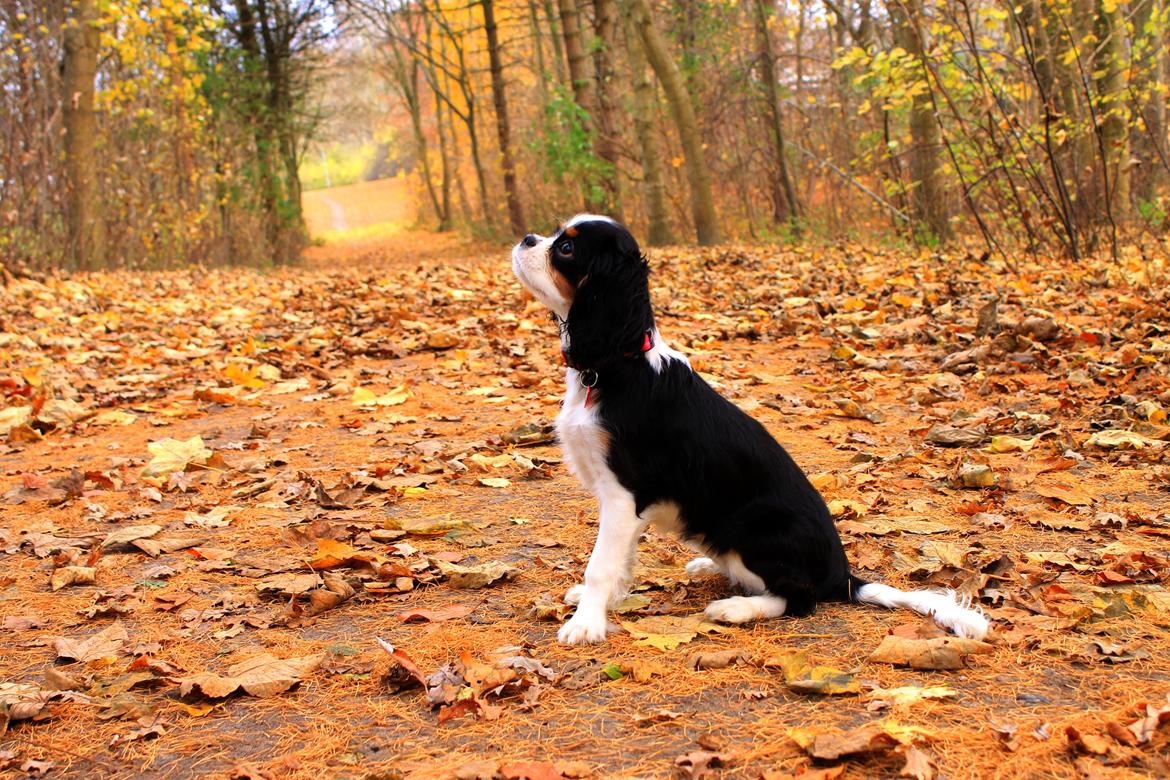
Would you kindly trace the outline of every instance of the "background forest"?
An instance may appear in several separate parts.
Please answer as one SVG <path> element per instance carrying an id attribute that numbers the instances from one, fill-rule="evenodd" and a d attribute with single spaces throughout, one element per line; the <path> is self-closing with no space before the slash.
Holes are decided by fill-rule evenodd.
<path id="1" fill-rule="evenodd" d="M 0 10 L 0 250 L 10 268 L 154 267 L 190 263 L 282 263 L 294 259 L 307 240 L 301 212 L 302 177 L 342 172 L 336 150 L 353 141 L 376 149 L 369 165 L 350 166 L 350 177 L 405 176 L 427 227 L 504 239 L 583 209 L 621 216 L 652 244 L 744 238 L 846 237 L 881 233 L 927 245 L 970 236 L 995 255 L 1116 253 L 1120 237 L 1141 235 L 1160 243 L 1168 223 L 1167 38 L 1166 0 L 738 0 L 210 0 L 74 0 L 67 4 L 6 0 Z"/>

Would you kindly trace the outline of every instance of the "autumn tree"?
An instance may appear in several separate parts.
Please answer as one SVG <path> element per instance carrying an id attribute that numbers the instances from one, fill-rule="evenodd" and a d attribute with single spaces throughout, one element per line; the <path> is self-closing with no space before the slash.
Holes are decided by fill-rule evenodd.
<path id="1" fill-rule="evenodd" d="M 710 174 L 693 105 L 680 71 L 668 48 L 666 41 L 655 26 L 648 0 L 625 0 L 629 5 L 631 23 L 638 34 L 648 61 L 663 87 L 685 154 L 685 162 L 690 189 L 691 209 L 698 241 L 702 245 L 717 244 L 722 238 L 715 210 Z"/>
<path id="2" fill-rule="evenodd" d="M 940 133 L 932 90 L 930 70 L 926 63 L 929 25 L 922 0 L 891 0 L 888 8 L 893 29 L 893 41 L 908 53 L 913 64 L 919 68 L 918 78 L 913 82 L 909 124 L 912 145 L 909 164 L 912 183 L 911 201 L 915 215 L 921 225 L 937 238 L 945 240 L 951 236 L 950 212 L 941 174 L 941 148 Z"/>
<path id="3" fill-rule="evenodd" d="M 524 235 L 527 231 L 523 210 L 517 189 L 516 174 L 508 115 L 507 96 L 501 56 L 498 29 L 495 18 L 495 0 L 480 0 L 488 52 L 492 94 L 496 118 L 497 138 L 501 158 L 504 188 L 513 235 Z"/>
<path id="4" fill-rule="evenodd" d="M 788 169 L 783 125 L 784 121 L 780 91 L 768 21 L 773 11 L 773 0 L 754 0 L 754 12 L 756 33 L 759 41 L 760 59 L 764 93 L 768 108 L 769 122 L 774 146 L 775 164 L 772 196 L 775 221 L 780 222 L 799 219 L 799 205 Z"/>
<path id="5" fill-rule="evenodd" d="M 634 26 L 630 4 L 626 4 L 622 16 L 622 25 L 630 71 L 633 108 L 632 119 L 640 156 L 642 185 L 647 219 L 647 244 L 662 245 L 672 243 L 673 237 L 668 214 L 663 149 L 657 117 L 657 96 L 640 38 L 640 34 Z"/>
<path id="6" fill-rule="evenodd" d="M 96 0 L 72 0 L 64 34 L 62 97 L 64 121 L 64 147 L 68 254 L 72 267 L 85 269 L 103 266 L 105 249 L 104 225 L 97 182 L 97 128 L 94 104 L 95 82 L 98 63 L 100 35 Z"/>

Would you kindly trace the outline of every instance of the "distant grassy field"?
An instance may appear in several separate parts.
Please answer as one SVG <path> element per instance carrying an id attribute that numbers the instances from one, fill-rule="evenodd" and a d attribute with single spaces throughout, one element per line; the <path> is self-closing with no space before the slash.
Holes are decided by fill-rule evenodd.
<path id="1" fill-rule="evenodd" d="M 302 199 L 305 217 L 311 238 L 332 241 L 395 233 L 410 227 L 416 222 L 417 214 L 409 181 L 403 178 L 391 178 L 304 192 Z"/>

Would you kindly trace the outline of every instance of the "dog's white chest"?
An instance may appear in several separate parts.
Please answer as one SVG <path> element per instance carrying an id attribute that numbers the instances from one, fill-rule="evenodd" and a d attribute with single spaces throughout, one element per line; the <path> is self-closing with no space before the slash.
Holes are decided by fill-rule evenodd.
<path id="1" fill-rule="evenodd" d="M 609 440 L 597 412 L 597 398 L 593 399 L 590 405 L 586 407 L 587 390 L 581 385 L 578 372 L 571 368 L 566 371 L 567 388 L 564 402 L 556 421 L 556 430 L 568 466 L 586 488 L 597 494 L 602 481 L 609 481 L 612 477 L 607 461 Z"/>

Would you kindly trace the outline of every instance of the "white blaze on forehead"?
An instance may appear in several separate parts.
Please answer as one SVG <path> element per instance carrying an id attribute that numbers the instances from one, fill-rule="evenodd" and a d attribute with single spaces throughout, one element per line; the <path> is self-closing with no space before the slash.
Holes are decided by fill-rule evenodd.
<path id="1" fill-rule="evenodd" d="M 582 223 L 595 221 L 608 223 L 612 225 L 619 225 L 616 221 L 610 217 L 602 215 L 583 213 L 574 216 L 564 224 L 564 228 L 574 227 Z"/>

